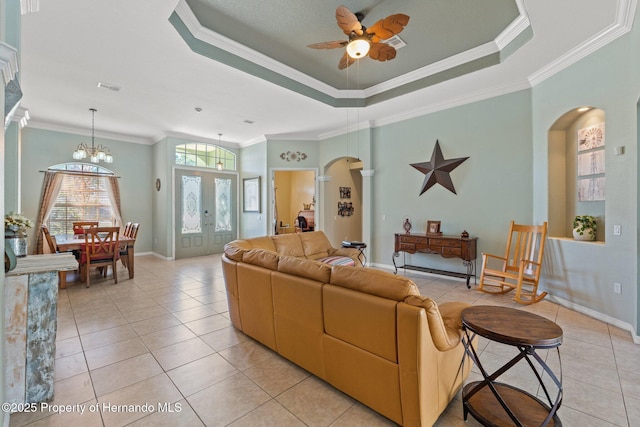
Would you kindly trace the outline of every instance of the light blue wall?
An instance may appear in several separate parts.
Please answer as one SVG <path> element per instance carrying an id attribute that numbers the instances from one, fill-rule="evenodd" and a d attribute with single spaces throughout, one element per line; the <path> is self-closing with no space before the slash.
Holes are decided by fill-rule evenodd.
<path id="1" fill-rule="evenodd" d="M 448 235 L 459 235 L 464 229 L 478 238 L 478 251 L 502 253 L 510 220 L 528 224 L 532 219 L 531 100 L 529 90 L 515 93 L 427 115 L 402 122 L 374 129 L 373 162 L 375 173 L 373 177 L 373 238 L 371 244 L 371 255 L 373 262 L 382 265 L 391 265 L 394 246 L 394 234 L 404 232 L 402 227 L 404 218 L 409 215 L 413 224 L 412 232 L 425 233 L 427 220 L 441 220 L 441 231 Z M 425 176 L 409 164 L 430 161 L 437 139 L 445 159 L 470 157 L 450 173 L 457 195 L 438 184 L 419 196 Z M 460 260 L 446 260 L 434 255 L 407 255 L 407 263 L 459 271 L 464 271 Z"/>
<path id="2" fill-rule="evenodd" d="M 534 218 L 540 220 L 547 218 L 549 206 L 547 194 L 548 183 L 548 130 L 555 120 L 569 110 L 582 106 L 592 106 L 603 110 L 606 121 L 606 203 L 605 207 L 606 229 L 598 230 L 598 234 L 605 233 L 605 243 L 576 242 L 570 239 L 553 239 L 549 241 L 545 285 L 553 295 L 574 304 L 585 307 L 638 328 L 637 256 L 638 246 L 638 196 L 637 104 L 640 92 L 640 55 L 640 36 L 637 17 L 633 30 L 627 34 L 536 86 L 533 90 L 533 98 Z M 622 284 L 622 293 L 616 295 L 613 291 L 614 281 Z M 621 225 L 623 235 L 613 236 L 613 225 Z M 615 155 L 616 146 L 625 146 L 624 155 Z"/>
<path id="3" fill-rule="evenodd" d="M 268 191 L 271 191 L 271 184 L 270 177 L 267 173 L 266 150 L 267 143 L 263 142 L 240 149 L 241 167 L 242 173 L 240 177 L 240 204 L 239 208 L 240 216 L 240 238 L 248 238 L 272 234 L 269 231 L 272 223 L 269 219 L 269 198 L 267 197 Z M 261 177 L 261 213 L 249 212 L 243 212 L 242 199 L 242 193 L 243 189 L 242 185 L 243 179 Z"/>
<path id="4" fill-rule="evenodd" d="M 12 122 L 5 133 L 5 148 L 4 152 L 5 156 L 4 167 L 5 187 L 4 196 L 4 200 L 6 212 L 20 212 L 21 208 L 19 204 L 19 181 L 20 159 L 19 127 L 16 122 Z"/>
<path id="5" fill-rule="evenodd" d="M 153 164 L 152 177 L 155 186 L 156 179 L 160 179 L 160 190 L 153 193 L 153 251 L 162 257 L 169 258 L 173 256 L 172 233 L 172 220 L 173 215 L 172 200 L 172 168 L 174 156 L 170 156 L 168 140 L 165 138 L 153 145 Z"/>
<path id="6" fill-rule="evenodd" d="M 155 191 L 151 165 L 152 146 L 97 138 L 94 143 L 108 146 L 114 156 L 114 163 L 102 165 L 120 177 L 119 181 L 123 221 L 137 222 L 141 224 L 136 243 L 136 253 L 150 252 L 152 248 L 152 195 Z M 42 172 L 52 165 L 74 161 L 71 155 L 79 143 L 87 141 L 90 137 L 37 129 L 27 127 L 22 130 L 22 168 L 21 175 L 22 185 L 21 200 L 23 213 L 30 218 L 36 218 L 39 207 L 43 178 Z"/>

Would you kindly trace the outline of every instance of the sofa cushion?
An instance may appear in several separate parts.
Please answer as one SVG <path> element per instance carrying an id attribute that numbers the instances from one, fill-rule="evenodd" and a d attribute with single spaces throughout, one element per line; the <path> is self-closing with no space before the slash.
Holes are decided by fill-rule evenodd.
<path id="1" fill-rule="evenodd" d="M 264 249 L 251 249 L 243 253 L 242 261 L 246 263 L 270 269 L 271 270 L 277 270 L 278 266 L 278 254 Z"/>
<path id="2" fill-rule="evenodd" d="M 439 305 L 434 301 L 427 297 L 411 295 L 407 297 L 404 302 L 408 304 L 425 308 L 432 338 L 436 348 L 441 351 L 447 351 L 453 349 L 459 344 L 462 337 L 462 328 L 461 311 L 465 308 L 470 306 L 470 304 L 459 302 L 449 302 Z"/>
<path id="3" fill-rule="evenodd" d="M 300 238 L 303 248 L 305 256 L 310 259 L 317 259 L 329 256 L 329 252 L 332 248 L 332 247 L 328 239 L 324 233 L 320 231 L 301 233 Z"/>
<path id="4" fill-rule="evenodd" d="M 303 257 L 305 256 L 302 244 L 299 235 L 302 233 L 296 233 L 292 234 L 284 234 L 271 237 L 276 247 L 276 251 L 281 255 L 299 257 Z"/>
<path id="5" fill-rule="evenodd" d="M 270 236 L 264 236 L 260 237 L 252 238 L 246 241 L 251 245 L 252 248 L 256 248 L 265 249 L 273 252 L 277 252 L 275 244 L 273 240 Z"/>
<path id="6" fill-rule="evenodd" d="M 333 266 L 334 265 L 355 266 L 355 261 L 351 258 L 343 256 L 329 256 L 317 259 L 317 261 L 325 264 Z"/>
<path id="7" fill-rule="evenodd" d="M 303 258 L 284 256 L 280 256 L 277 269 L 280 272 L 311 279 L 323 283 L 328 283 L 331 272 L 331 266 L 320 262 Z"/>
<path id="8" fill-rule="evenodd" d="M 379 270 L 356 268 L 345 266 L 333 265 L 330 283 L 339 286 L 398 301 L 403 301 L 408 295 L 420 295 L 419 291 L 416 285 L 408 278 L 401 276 L 397 276 L 391 273 Z"/>

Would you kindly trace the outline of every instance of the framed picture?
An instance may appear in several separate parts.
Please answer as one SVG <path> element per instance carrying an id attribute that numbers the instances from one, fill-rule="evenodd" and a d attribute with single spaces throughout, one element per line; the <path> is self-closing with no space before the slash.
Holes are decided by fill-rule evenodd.
<path id="1" fill-rule="evenodd" d="M 260 177 L 256 177 L 254 178 L 249 178 L 243 179 L 243 212 L 261 212 L 260 193 Z"/>
<path id="2" fill-rule="evenodd" d="M 342 199 L 350 199 L 351 197 L 351 187 L 339 187 L 340 197 Z"/>
<path id="3" fill-rule="evenodd" d="M 427 234 L 434 235 L 440 235 L 442 234 L 440 230 L 441 225 L 441 221 L 436 221 L 431 220 L 427 221 Z"/>

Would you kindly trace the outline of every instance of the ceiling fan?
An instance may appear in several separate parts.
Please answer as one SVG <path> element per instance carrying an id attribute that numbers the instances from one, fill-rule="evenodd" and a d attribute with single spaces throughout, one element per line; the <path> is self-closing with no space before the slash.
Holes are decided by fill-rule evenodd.
<path id="1" fill-rule="evenodd" d="M 396 49 L 383 41 L 401 32 L 408 23 L 410 16 L 403 14 L 394 14 L 378 21 L 368 29 L 360 23 L 365 16 L 361 12 L 354 13 L 343 5 L 336 8 L 336 18 L 338 26 L 349 36 L 348 40 L 332 41 L 311 44 L 307 46 L 315 49 L 332 49 L 346 46 L 346 50 L 339 62 L 338 66 L 340 70 L 347 68 L 358 59 L 368 55 L 371 59 L 382 61 L 390 60 L 396 58 Z"/>

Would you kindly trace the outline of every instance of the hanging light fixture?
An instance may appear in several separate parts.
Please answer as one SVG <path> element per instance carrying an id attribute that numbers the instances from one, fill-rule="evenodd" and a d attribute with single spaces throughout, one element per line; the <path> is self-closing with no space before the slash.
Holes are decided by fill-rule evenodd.
<path id="1" fill-rule="evenodd" d="M 218 162 L 217 160 L 216 166 L 217 170 L 222 170 L 224 166 L 224 165 L 219 156 L 215 156 L 218 157 Z M 217 149 L 216 150 L 217 154 L 218 153 L 220 152 L 220 148 L 221 140 L 222 133 L 218 133 L 219 137 L 219 144 Z"/>
<path id="2" fill-rule="evenodd" d="M 79 145 L 73 153 L 73 159 L 80 160 L 84 159 L 88 157 L 92 163 L 96 163 L 103 161 L 106 163 L 113 163 L 113 158 L 108 147 L 103 147 L 100 143 L 96 148 L 95 143 L 95 130 L 94 126 L 95 120 L 95 112 L 98 111 L 94 108 L 89 109 L 92 113 L 92 124 L 91 143 L 91 147 L 88 147 L 84 142 Z"/>

